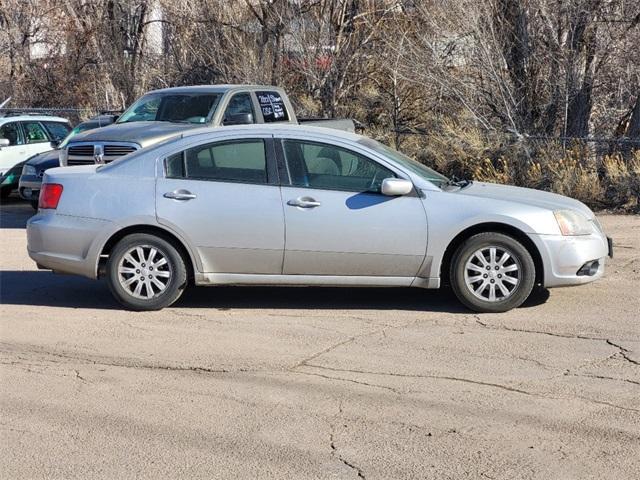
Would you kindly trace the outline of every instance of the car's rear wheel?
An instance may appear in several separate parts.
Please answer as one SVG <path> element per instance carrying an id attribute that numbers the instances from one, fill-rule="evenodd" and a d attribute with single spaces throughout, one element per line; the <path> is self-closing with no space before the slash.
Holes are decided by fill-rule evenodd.
<path id="1" fill-rule="evenodd" d="M 132 234 L 125 237 L 116 244 L 111 253 L 107 265 L 107 281 L 110 289 L 116 300 L 128 309 L 139 311 L 150 310 L 158 310 L 173 304 L 181 295 L 187 283 L 187 273 L 184 260 L 176 248 L 170 243 L 163 239 L 153 235 L 145 234 Z"/>
<path id="2" fill-rule="evenodd" d="M 535 264 L 530 254 L 524 246 L 514 238 L 504 234 L 493 232 L 486 232 L 472 236 L 460 245 L 453 257 L 450 270 L 451 285 L 458 299 L 469 308 L 478 312 L 504 312 L 519 306 L 529 297 L 535 282 Z"/>

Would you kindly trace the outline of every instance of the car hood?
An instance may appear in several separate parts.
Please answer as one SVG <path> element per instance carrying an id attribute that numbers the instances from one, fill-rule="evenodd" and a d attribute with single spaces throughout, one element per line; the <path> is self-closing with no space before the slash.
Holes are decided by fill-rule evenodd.
<path id="1" fill-rule="evenodd" d="M 80 133 L 73 137 L 69 145 L 80 142 L 133 142 L 143 147 L 155 144 L 188 130 L 205 126 L 201 124 L 184 124 L 165 122 L 148 121 L 142 122 L 114 124 L 101 128 Z"/>
<path id="2" fill-rule="evenodd" d="M 59 166 L 59 158 L 60 150 L 56 149 L 40 153 L 34 156 L 27 161 L 26 164 L 42 169 L 43 167 L 50 168 L 55 166 Z"/>
<path id="3" fill-rule="evenodd" d="M 579 201 L 568 197 L 553 193 L 533 189 L 480 182 L 473 182 L 472 184 L 457 191 L 458 194 L 492 199 L 511 202 L 538 207 L 550 210 L 571 209 L 582 213 L 591 219 L 594 215 L 593 212 L 585 205 Z"/>

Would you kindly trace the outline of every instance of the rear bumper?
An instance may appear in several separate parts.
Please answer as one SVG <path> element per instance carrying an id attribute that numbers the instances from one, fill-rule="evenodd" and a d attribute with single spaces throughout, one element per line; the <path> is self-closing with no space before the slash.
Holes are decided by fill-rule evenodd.
<path id="1" fill-rule="evenodd" d="M 544 287 L 556 287 L 578 285 L 592 282 L 604 276 L 606 258 L 611 252 L 607 237 L 598 233 L 594 233 L 590 235 L 572 237 L 559 235 L 531 235 L 532 239 L 536 244 L 541 254 L 544 266 Z M 577 274 L 587 263 L 598 261 L 598 267 L 589 274 Z"/>
<path id="2" fill-rule="evenodd" d="M 97 258 L 89 253 L 98 235 L 110 222 L 102 220 L 61 215 L 45 211 L 41 211 L 27 222 L 27 247 L 29 256 L 41 267 L 60 272 L 75 274 L 92 278 L 96 277 Z"/>

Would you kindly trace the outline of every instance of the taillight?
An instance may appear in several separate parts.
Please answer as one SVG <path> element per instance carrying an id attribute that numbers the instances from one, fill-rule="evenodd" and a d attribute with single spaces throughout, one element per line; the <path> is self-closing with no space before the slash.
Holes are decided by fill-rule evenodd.
<path id="1" fill-rule="evenodd" d="M 63 186 L 60 184 L 46 183 L 42 185 L 39 197 L 39 201 L 38 206 L 41 209 L 56 209 L 57 207 L 63 191 Z"/>

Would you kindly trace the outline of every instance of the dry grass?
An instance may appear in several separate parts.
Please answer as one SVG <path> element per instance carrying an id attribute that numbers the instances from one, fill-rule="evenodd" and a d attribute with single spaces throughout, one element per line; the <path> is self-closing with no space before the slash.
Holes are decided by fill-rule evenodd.
<path id="1" fill-rule="evenodd" d="M 594 209 L 608 209 L 640 214 L 640 150 L 599 154 L 593 147 L 582 144 L 565 145 L 556 141 L 530 141 L 526 139 L 515 139 L 505 136 L 488 136 L 473 128 L 462 128 L 452 123 L 444 123 L 438 130 L 426 135 L 405 135 L 399 146 L 403 152 L 449 176 L 454 175 L 479 181 L 514 185 L 545 190 L 576 198 Z M 377 129 L 365 133 L 393 146 L 393 135 Z"/>

